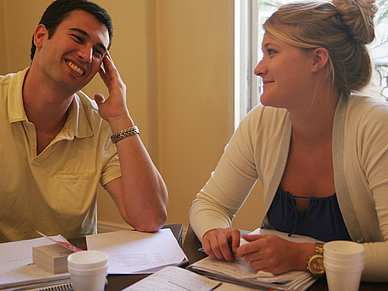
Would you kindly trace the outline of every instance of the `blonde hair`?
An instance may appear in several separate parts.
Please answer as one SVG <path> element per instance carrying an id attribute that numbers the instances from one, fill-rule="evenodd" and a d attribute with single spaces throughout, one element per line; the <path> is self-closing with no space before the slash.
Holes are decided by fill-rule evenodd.
<path id="1" fill-rule="evenodd" d="M 277 38 L 293 46 L 303 49 L 315 49 L 319 47 L 325 47 L 329 53 L 329 67 L 328 72 L 330 85 L 335 85 L 341 93 L 349 93 L 360 90 L 369 83 L 372 73 L 371 59 L 366 45 L 372 42 L 375 38 L 374 23 L 373 18 L 377 11 L 377 7 L 374 0 L 335 0 L 328 2 L 296 2 L 282 5 L 273 15 L 268 18 L 264 24 L 265 31 Z"/>

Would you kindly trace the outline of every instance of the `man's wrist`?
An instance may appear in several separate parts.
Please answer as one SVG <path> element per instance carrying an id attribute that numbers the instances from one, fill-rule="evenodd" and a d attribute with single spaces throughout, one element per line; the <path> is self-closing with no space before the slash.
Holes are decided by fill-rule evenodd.
<path id="1" fill-rule="evenodd" d="M 135 124 L 131 117 L 130 118 L 129 114 L 125 114 L 120 116 L 110 118 L 108 121 L 112 131 L 112 133 L 116 133 L 124 129 L 134 126 Z"/>
<path id="2" fill-rule="evenodd" d="M 135 125 L 128 128 L 122 130 L 114 134 L 112 134 L 111 139 L 114 144 L 115 144 L 119 141 L 125 138 L 133 135 L 140 134 L 140 133 L 137 126 Z"/>

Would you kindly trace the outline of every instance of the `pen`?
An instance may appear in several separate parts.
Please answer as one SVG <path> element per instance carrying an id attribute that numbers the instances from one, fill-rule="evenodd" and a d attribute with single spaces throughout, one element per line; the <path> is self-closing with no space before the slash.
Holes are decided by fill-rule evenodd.
<path id="1" fill-rule="evenodd" d="M 198 249 L 198 251 L 203 252 L 205 253 L 204 248 L 202 248 L 202 247 Z M 232 253 L 234 253 L 231 247 L 230 249 Z"/>
<path id="2" fill-rule="evenodd" d="M 220 283 L 214 287 L 208 291 L 212 291 L 216 289 L 222 285 L 222 283 Z"/>

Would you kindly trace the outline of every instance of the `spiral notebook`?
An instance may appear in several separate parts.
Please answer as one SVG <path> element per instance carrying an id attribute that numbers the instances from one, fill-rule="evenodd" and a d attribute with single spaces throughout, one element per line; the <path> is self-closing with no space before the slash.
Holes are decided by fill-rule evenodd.
<path id="1" fill-rule="evenodd" d="M 71 283 L 64 283 L 66 284 L 54 285 L 36 289 L 32 289 L 31 291 L 73 291 L 73 289 Z"/>

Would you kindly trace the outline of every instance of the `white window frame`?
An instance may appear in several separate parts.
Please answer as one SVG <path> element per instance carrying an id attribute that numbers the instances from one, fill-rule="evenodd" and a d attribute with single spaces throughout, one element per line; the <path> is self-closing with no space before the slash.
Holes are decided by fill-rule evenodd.
<path id="1" fill-rule="evenodd" d="M 258 93 L 260 79 L 254 75 L 253 71 L 258 62 L 258 54 L 257 54 L 259 42 L 258 35 L 258 10 L 259 0 L 235 0 L 235 5 L 234 9 L 235 13 L 235 41 L 234 50 L 235 54 L 234 67 L 235 74 L 234 75 L 234 93 L 235 97 L 234 106 L 234 128 L 236 129 L 241 120 L 258 101 L 259 91 Z"/>

